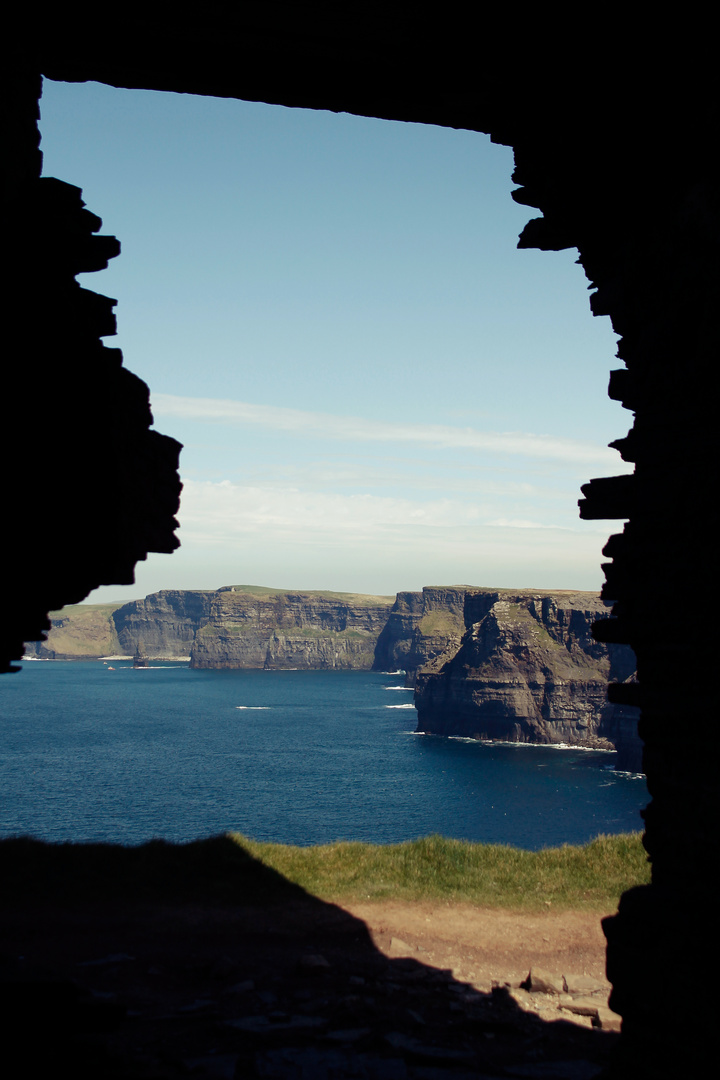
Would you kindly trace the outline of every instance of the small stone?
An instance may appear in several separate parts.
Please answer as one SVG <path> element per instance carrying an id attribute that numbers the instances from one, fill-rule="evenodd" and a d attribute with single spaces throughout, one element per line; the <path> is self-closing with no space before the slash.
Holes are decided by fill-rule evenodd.
<path id="1" fill-rule="evenodd" d="M 542 993 L 561 994 L 565 992 L 565 984 L 562 976 L 544 970 L 540 968 L 531 968 L 524 985 L 532 993 Z"/>
<path id="2" fill-rule="evenodd" d="M 602 1030 L 606 1031 L 621 1032 L 622 1020 L 620 1015 L 614 1012 L 606 1006 L 599 1004 L 597 1015 L 597 1019 L 598 1025 Z"/>
<path id="3" fill-rule="evenodd" d="M 558 1016 L 564 1020 L 571 1022 L 577 1026 L 591 1030 L 597 1027 L 597 1017 L 585 1016 L 568 1011 L 564 1006 L 558 1010 Z"/>
<path id="4" fill-rule="evenodd" d="M 412 956 L 415 951 L 414 947 L 403 940 L 399 938 L 392 937 L 390 941 L 389 950 L 390 955 L 396 957 L 403 957 Z"/>
<path id="5" fill-rule="evenodd" d="M 600 1007 L 598 1002 L 589 997 L 578 997 L 563 1006 L 567 1010 L 577 1014 L 586 1016 L 597 1017 L 599 1008 Z"/>
<path id="6" fill-rule="evenodd" d="M 583 974 L 568 974 L 563 976 L 565 990 L 568 994 L 587 996 L 597 994 L 608 994 L 610 989 L 608 984 L 600 981 L 591 976 Z"/>

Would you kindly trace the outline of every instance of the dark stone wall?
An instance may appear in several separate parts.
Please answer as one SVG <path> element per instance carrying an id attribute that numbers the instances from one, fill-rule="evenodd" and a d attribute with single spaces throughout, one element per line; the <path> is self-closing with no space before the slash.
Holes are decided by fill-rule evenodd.
<path id="1" fill-rule="evenodd" d="M 4 509 L 9 527 L 3 530 L 4 598 L 7 614 L 0 636 L 0 672 L 23 654 L 23 640 L 37 640 L 49 626 L 47 612 L 83 600 L 97 585 L 133 583 L 135 564 L 151 551 L 172 552 L 179 544 L 174 534 L 180 489 L 177 465 L 180 443 L 153 430 L 148 387 L 124 367 L 121 350 L 106 347 L 102 339 L 116 334 L 114 300 L 79 286 L 75 275 L 103 269 L 121 248 L 116 238 L 100 235 L 101 220 L 85 207 L 80 189 L 54 178 L 41 178 L 37 131 L 39 79 L 20 72 L 14 87 L 18 116 L 17 142 L 10 157 L 15 168 L 5 176 L 7 270 L 5 282 L 6 334 L 11 341 L 3 368 L 4 418 L 0 433 L 5 470 Z"/>

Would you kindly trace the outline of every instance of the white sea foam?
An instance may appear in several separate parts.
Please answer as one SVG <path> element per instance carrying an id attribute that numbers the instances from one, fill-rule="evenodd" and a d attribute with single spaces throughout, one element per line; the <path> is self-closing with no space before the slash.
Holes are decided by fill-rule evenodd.
<path id="1" fill-rule="evenodd" d="M 397 686 L 388 686 L 383 689 L 387 690 L 398 691 L 414 692 L 414 688 L 399 685 Z"/>
<path id="2" fill-rule="evenodd" d="M 398 705 L 388 705 L 384 707 L 392 709 L 413 709 L 415 708 L 414 704 L 410 703 L 405 703 Z"/>
<path id="3" fill-rule="evenodd" d="M 493 739 L 480 739 L 464 736 L 445 736 L 450 740 L 468 742 L 478 742 L 483 745 L 492 746 L 502 745 L 519 749 L 533 749 L 582 751 L 613 754 L 618 751 L 612 749 L 564 743 L 540 743 Z"/>
<path id="4" fill-rule="evenodd" d="M 245 710 L 251 710 L 255 711 L 260 710 L 268 710 L 272 707 L 264 706 L 249 706 L 241 705 L 239 706 L 235 706 L 236 709 Z"/>

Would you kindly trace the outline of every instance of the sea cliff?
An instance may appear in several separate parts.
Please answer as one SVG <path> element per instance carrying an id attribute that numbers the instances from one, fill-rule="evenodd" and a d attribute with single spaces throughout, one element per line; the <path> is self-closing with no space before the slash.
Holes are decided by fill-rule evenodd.
<path id="1" fill-rule="evenodd" d="M 399 592 L 377 641 L 374 666 L 378 670 L 403 670 L 406 674 L 406 686 L 414 686 L 418 671 L 430 662 L 457 650 L 465 631 L 464 614 L 465 597 L 468 586 L 427 586 L 420 592 Z"/>
<path id="2" fill-rule="evenodd" d="M 143 600 L 132 601 L 118 608 L 113 615 L 121 653 L 134 656 L 139 646 L 152 658 L 186 658 L 190 656 L 197 633 L 210 617 L 212 601 L 215 595 L 214 591 L 166 590 L 149 595 Z"/>
<path id="3" fill-rule="evenodd" d="M 214 591 L 166 590 L 124 605 L 79 606 L 54 614 L 48 641 L 28 646 L 28 656 L 62 659 L 86 659 L 116 654 L 133 656 L 139 649 L 151 659 L 189 659 L 193 668 L 326 669 L 404 671 L 407 686 L 414 687 L 419 731 L 437 735 L 618 749 L 617 767 L 637 772 L 642 769 L 636 710 L 607 704 L 607 683 L 634 679 L 635 659 L 629 646 L 599 643 L 592 636 L 592 623 L 608 613 L 597 593 L 493 589 L 459 586 L 428 586 L 420 592 L 399 592 L 396 597 L 324 592 L 292 592 L 255 586 L 230 586 Z"/>
<path id="4" fill-rule="evenodd" d="M 369 670 L 373 666 L 376 642 L 387 620 L 394 598 L 336 593 L 293 593 L 276 590 L 250 591 L 242 586 L 218 591 L 212 597 L 207 619 L 197 632 L 191 654 L 191 666 L 195 668 L 265 668 L 348 669 Z"/>
<path id="5" fill-rule="evenodd" d="M 417 674 L 415 699 L 419 732 L 482 739 L 613 748 L 621 730 L 627 744 L 631 733 L 615 710 L 607 706 L 607 682 L 631 679 L 635 664 L 633 652 L 625 645 L 608 645 L 594 640 L 591 630 L 593 621 L 607 616 L 607 609 L 596 594 L 563 592 L 548 593 L 502 590 L 466 591 L 464 614 L 466 629 L 458 648 L 430 660 Z M 625 767 L 639 768 L 636 752 L 639 743 L 627 748 Z"/>

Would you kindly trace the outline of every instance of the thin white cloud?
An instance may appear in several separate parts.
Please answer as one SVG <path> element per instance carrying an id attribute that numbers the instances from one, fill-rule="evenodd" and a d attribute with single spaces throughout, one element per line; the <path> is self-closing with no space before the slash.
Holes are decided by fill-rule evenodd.
<path id="1" fill-rule="evenodd" d="M 520 519 L 516 519 L 499 518 L 485 522 L 490 527 L 496 527 L 522 529 L 548 529 L 567 528 L 567 526 L 562 526 L 555 524 L 545 524 L 530 520 Z"/>
<path id="2" fill-rule="evenodd" d="M 292 487 L 267 487 L 239 485 L 226 480 L 217 482 L 187 480 L 184 485 L 180 513 L 183 534 L 202 535 L 206 541 L 224 538 L 235 533 L 262 532 L 292 532 L 299 538 L 318 534 L 342 536 L 348 532 L 367 535 L 386 526 L 423 526 L 428 528 L 466 525 L 479 522 L 481 511 L 475 504 L 448 499 L 422 501 L 363 493 L 350 495 L 302 490 Z"/>
<path id="3" fill-rule="evenodd" d="M 431 424 L 393 423 L 364 418 L 312 412 L 276 406 L 268 406 L 222 399 L 185 397 L 157 393 L 152 400 L 153 412 L 158 416 L 192 420 L 257 426 L 298 436 L 349 441 L 429 444 L 438 448 L 465 449 L 597 465 L 624 471 L 621 461 L 615 451 L 589 443 L 553 436 L 519 432 L 488 432 L 470 428 Z"/>
<path id="4" fill-rule="evenodd" d="M 424 538 L 457 532 L 470 537 L 480 529 L 524 531 L 532 532 L 554 530 L 571 531 L 580 536 L 596 531 L 586 523 L 578 521 L 575 529 L 568 525 L 566 516 L 541 523 L 533 520 L 492 516 L 479 503 L 450 498 L 418 499 L 367 494 L 345 494 L 303 490 L 295 487 L 268 487 L 236 484 L 226 480 L 217 482 L 186 480 L 180 508 L 181 542 L 225 543 L 240 535 L 281 536 L 293 537 L 296 543 L 324 541 L 345 544 L 350 537 L 372 543 L 386 543 L 389 532 L 408 541 L 409 532 Z"/>

